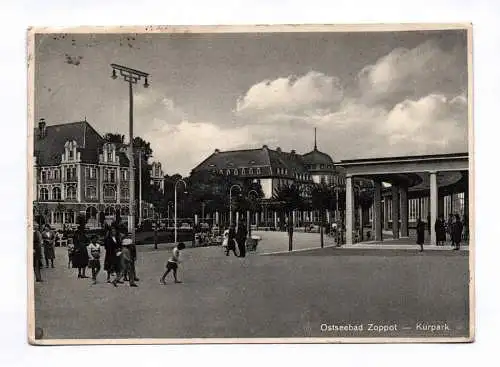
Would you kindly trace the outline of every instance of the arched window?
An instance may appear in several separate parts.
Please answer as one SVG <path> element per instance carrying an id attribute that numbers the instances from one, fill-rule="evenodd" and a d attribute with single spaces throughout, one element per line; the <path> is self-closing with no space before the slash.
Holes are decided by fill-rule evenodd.
<path id="1" fill-rule="evenodd" d="M 74 224 L 75 222 L 75 216 L 74 211 L 70 209 L 70 210 L 67 211 L 65 217 L 65 222 L 70 224 Z"/>
<path id="2" fill-rule="evenodd" d="M 52 199 L 58 201 L 56 200 L 61 200 L 61 189 L 58 187 L 54 187 L 52 190 Z"/>
<path id="3" fill-rule="evenodd" d="M 69 200 L 76 200 L 76 187 L 74 186 L 68 186 L 66 189 L 66 199 Z"/>
<path id="4" fill-rule="evenodd" d="M 256 174 L 259 174 L 257 175 L 261 174 L 261 169 L 259 168 L 256 169 Z"/>
<path id="5" fill-rule="evenodd" d="M 97 194 L 96 187 L 94 186 L 88 186 L 86 190 L 86 195 L 88 199 L 93 199 L 91 200 L 97 199 Z"/>
<path id="6" fill-rule="evenodd" d="M 43 183 L 47 181 L 47 172 L 44 170 L 42 170 L 41 173 L 41 182 Z"/>
<path id="7" fill-rule="evenodd" d="M 105 186 L 104 189 L 104 198 L 109 199 L 115 199 L 116 197 L 116 192 L 114 188 L 110 186 Z"/>
<path id="8" fill-rule="evenodd" d="M 114 215 L 115 213 L 115 209 L 112 207 L 107 207 L 105 210 L 105 215 L 107 216 Z"/>
<path id="9" fill-rule="evenodd" d="M 129 197 L 129 189 L 127 188 L 122 188 L 121 191 L 120 196 L 121 194 L 121 198 L 126 199 L 130 198 Z"/>
<path id="10" fill-rule="evenodd" d="M 44 188 L 41 188 L 40 191 L 40 199 L 38 200 L 48 200 L 48 189 Z"/>

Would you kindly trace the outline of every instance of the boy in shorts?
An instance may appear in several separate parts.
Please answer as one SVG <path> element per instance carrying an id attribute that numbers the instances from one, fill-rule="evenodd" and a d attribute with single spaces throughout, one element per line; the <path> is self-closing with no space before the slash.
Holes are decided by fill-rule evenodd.
<path id="1" fill-rule="evenodd" d="M 184 249 L 185 248 L 185 244 L 181 242 L 175 247 L 174 248 L 172 252 L 172 256 L 167 262 L 166 266 L 166 270 L 160 280 L 160 283 L 164 285 L 166 284 L 165 281 L 166 276 L 172 271 L 173 272 L 174 280 L 175 283 L 180 283 L 182 282 L 177 279 L 177 273 L 178 265 L 180 262 L 180 251 Z"/>

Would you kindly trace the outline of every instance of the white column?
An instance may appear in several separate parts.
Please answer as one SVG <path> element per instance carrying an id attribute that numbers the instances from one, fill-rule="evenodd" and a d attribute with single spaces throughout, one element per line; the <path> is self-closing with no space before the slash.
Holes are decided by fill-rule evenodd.
<path id="1" fill-rule="evenodd" d="M 196 213 L 194 216 L 195 225 L 199 224 L 198 223 L 198 216 Z"/>
<path id="2" fill-rule="evenodd" d="M 436 245 L 436 235 L 434 227 L 437 218 L 438 202 L 438 195 L 437 176 L 437 172 L 433 170 L 430 174 L 430 215 L 431 241 L 431 245 Z"/>
<path id="3" fill-rule="evenodd" d="M 215 213 L 215 224 L 218 225 L 219 225 L 219 219 L 220 221 L 219 217 L 219 213 L 217 210 Z"/>
<path id="4" fill-rule="evenodd" d="M 81 172 L 81 166 L 79 165 L 76 166 L 77 180 L 77 201 L 80 202 L 81 202 L 82 181 Z"/>
<path id="5" fill-rule="evenodd" d="M 257 228 L 259 225 L 259 213 L 257 212 L 255 212 L 255 224 Z"/>
<path id="6" fill-rule="evenodd" d="M 381 183 L 375 180 L 374 185 L 375 190 L 374 193 L 374 199 L 372 217 L 374 225 L 374 237 L 376 241 L 383 241 L 382 230 L 382 220 L 381 215 L 382 217 L 381 208 Z"/>
<path id="7" fill-rule="evenodd" d="M 100 165 L 99 170 L 98 184 L 99 190 L 99 199 L 100 203 L 103 203 L 104 201 L 104 178 L 104 167 Z M 129 195 L 130 197 L 130 194 Z"/>
<path id="8" fill-rule="evenodd" d="M 353 232 L 354 210 L 354 198 L 352 176 L 348 175 L 350 176 L 346 176 L 346 220 L 346 244 L 349 245 L 353 244 Z"/>
<path id="9" fill-rule="evenodd" d="M 400 215 L 401 219 L 401 237 L 407 237 L 409 236 L 408 227 L 409 223 L 408 222 L 408 188 L 406 187 L 401 187 L 400 190 L 401 211 Z"/>
<path id="10" fill-rule="evenodd" d="M 51 217 L 51 223 L 53 226 L 54 222 L 54 212 L 52 209 L 50 213 Z"/>
<path id="11" fill-rule="evenodd" d="M 240 220 L 239 216 L 239 212 L 237 210 L 236 215 L 236 225 L 240 224 L 239 223 L 239 218 Z"/>
<path id="12" fill-rule="evenodd" d="M 400 212 L 399 191 L 399 187 L 394 184 L 393 183 L 391 188 L 392 192 L 392 225 L 393 239 L 398 239 L 399 237 L 399 217 Z"/>
<path id="13" fill-rule="evenodd" d="M 121 171 L 120 167 L 118 167 L 117 172 L 118 172 L 117 177 L 117 203 L 120 203 L 121 199 Z"/>
<path id="14" fill-rule="evenodd" d="M 278 226 L 278 218 L 277 213 L 278 212 L 274 211 L 274 227 L 277 228 Z"/>

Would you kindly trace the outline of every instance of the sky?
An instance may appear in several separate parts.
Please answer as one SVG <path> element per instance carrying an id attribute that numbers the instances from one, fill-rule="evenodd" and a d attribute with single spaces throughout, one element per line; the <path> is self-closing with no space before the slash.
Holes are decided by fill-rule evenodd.
<path id="1" fill-rule="evenodd" d="M 305 153 L 313 149 L 314 128 L 317 128 L 318 149 L 332 156 L 333 160 L 424 154 L 467 152 L 468 91 L 466 31 L 453 31 L 288 33 L 136 34 L 38 34 L 35 40 L 35 121 L 43 117 L 49 125 L 86 119 L 101 135 L 108 132 L 128 134 L 128 87 L 123 80 L 110 78 L 112 62 L 150 73 L 148 89 L 139 84 L 134 86 L 134 134 L 150 142 L 154 160 L 161 162 L 166 174 L 186 174 L 216 149 L 225 150 L 258 148 L 265 144 L 272 148 Z"/>

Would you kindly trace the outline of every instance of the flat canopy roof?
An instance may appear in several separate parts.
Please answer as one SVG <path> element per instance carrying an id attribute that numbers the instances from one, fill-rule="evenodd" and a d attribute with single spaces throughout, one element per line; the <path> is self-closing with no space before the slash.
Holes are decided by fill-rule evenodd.
<path id="1" fill-rule="evenodd" d="M 347 160 L 342 160 L 335 164 L 344 167 L 353 165 L 368 164 L 373 164 L 396 163 L 408 162 L 423 161 L 440 161 L 444 160 L 465 159 L 469 159 L 469 153 L 464 152 L 462 153 L 451 153 L 445 154 L 425 155 L 403 156 L 385 157 L 363 158 Z"/>
<path id="2" fill-rule="evenodd" d="M 423 155 L 410 156 L 371 158 L 367 158 L 347 160 L 342 160 L 334 165 L 343 168 L 346 176 L 357 177 L 376 180 L 393 184 L 402 184 L 409 187 L 414 187 L 420 189 L 428 185 L 428 172 L 437 172 L 442 186 L 447 186 L 460 181 L 464 173 L 469 170 L 469 153 L 451 153 L 449 154 Z"/>

